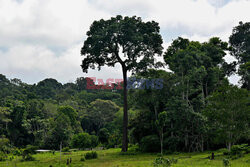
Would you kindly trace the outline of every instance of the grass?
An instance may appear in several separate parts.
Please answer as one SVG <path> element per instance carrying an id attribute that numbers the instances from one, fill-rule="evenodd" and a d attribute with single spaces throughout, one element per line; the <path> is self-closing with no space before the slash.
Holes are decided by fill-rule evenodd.
<path id="1" fill-rule="evenodd" d="M 88 151 L 81 151 L 71 152 L 70 154 L 64 155 L 63 152 L 60 158 L 60 153 L 56 152 L 54 155 L 51 153 L 41 153 L 33 155 L 36 160 L 35 161 L 21 162 L 21 157 L 16 157 L 12 161 L 8 161 L 0 162 L 0 167 L 10 166 L 11 167 L 48 167 L 51 165 L 54 167 L 67 167 L 66 163 L 68 158 L 72 158 L 72 164 L 67 166 L 78 167 L 126 167 L 124 166 L 131 167 L 151 167 L 154 160 L 157 156 L 157 154 L 144 153 L 132 154 L 121 154 L 120 149 L 110 149 L 106 150 L 97 151 L 98 155 L 98 159 L 89 160 L 83 161 L 85 162 L 80 161 L 81 157 Z M 173 167 L 223 167 L 222 159 L 226 157 L 219 152 L 215 152 L 215 160 L 210 160 L 207 158 L 212 152 L 205 152 L 203 153 L 183 153 L 176 155 L 177 154 L 167 155 L 163 157 L 172 158 L 178 158 L 178 163 L 173 165 Z M 250 154 L 246 154 L 242 158 L 234 160 L 230 160 L 231 167 L 250 167 Z"/>

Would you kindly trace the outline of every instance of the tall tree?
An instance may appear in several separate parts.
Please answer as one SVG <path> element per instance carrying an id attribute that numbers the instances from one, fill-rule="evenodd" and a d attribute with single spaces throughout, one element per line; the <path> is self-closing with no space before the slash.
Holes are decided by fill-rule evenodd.
<path id="1" fill-rule="evenodd" d="M 185 140 L 184 148 L 187 150 L 203 150 L 203 145 L 204 137 L 202 132 L 202 128 L 198 130 L 197 126 L 200 127 L 204 124 L 204 120 L 201 114 L 199 114 L 206 104 L 206 97 L 225 81 L 225 76 L 230 74 L 231 66 L 230 64 L 227 64 L 223 58 L 226 54 L 225 52 L 227 49 L 227 43 L 222 41 L 216 37 L 212 38 L 207 42 L 201 43 L 184 39 L 179 37 L 178 39 L 174 40 L 170 47 L 167 50 L 164 56 L 166 63 L 176 76 L 177 81 L 173 90 L 174 94 L 173 100 L 166 106 L 167 108 L 173 106 L 172 101 L 179 101 L 181 98 L 182 102 L 177 102 L 183 105 L 183 113 L 185 117 L 186 121 L 183 123 L 185 131 L 184 132 L 185 136 L 181 138 Z M 175 119 L 176 117 L 174 113 L 170 115 L 172 128 L 176 127 L 174 126 L 180 127 Z M 173 107 L 172 113 L 178 112 L 178 108 Z M 179 132 L 180 131 L 183 130 L 179 128 Z M 174 115 L 172 119 L 171 116 Z M 182 120 L 180 119 L 176 119 L 177 120 Z M 175 136 L 173 132 L 173 136 Z"/>
<path id="2" fill-rule="evenodd" d="M 217 138 L 216 141 L 220 143 L 225 142 L 228 149 L 230 150 L 232 145 L 237 142 L 240 138 L 245 137 L 249 138 L 249 126 L 250 114 L 249 97 L 249 93 L 246 89 L 241 89 L 236 86 L 225 85 L 212 94 L 209 98 L 209 102 L 207 106 L 204 111 L 204 113 L 207 117 L 210 124 L 209 126 L 214 133 Z"/>
<path id="3" fill-rule="evenodd" d="M 94 21 L 87 33 L 87 38 L 81 50 L 81 54 L 86 56 L 83 60 L 81 66 L 84 72 L 87 72 L 89 68 L 96 69 L 96 65 L 100 71 L 101 66 L 105 65 L 114 67 L 116 63 L 120 64 L 122 68 L 123 77 L 124 81 L 123 85 L 124 91 L 124 106 L 123 129 L 123 134 L 122 151 L 126 152 L 128 148 L 128 117 L 127 94 L 127 72 L 130 71 L 134 72 L 146 70 L 149 67 L 158 67 L 163 65 L 155 60 L 155 55 L 161 55 L 163 47 L 162 46 L 162 38 L 159 32 L 160 29 L 159 24 L 153 21 L 149 22 L 143 22 L 140 17 L 123 17 L 119 15 L 108 20 L 104 20 Z"/>
<path id="4" fill-rule="evenodd" d="M 247 89 L 250 90 L 250 22 L 242 23 L 244 22 L 239 22 L 239 25 L 233 28 L 233 30 L 232 34 L 229 39 L 229 42 L 231 46 L 231 53 L 238 61 L 239 67 L 238 74 L 242 77 L 241 79 L 242 87 Z"/>

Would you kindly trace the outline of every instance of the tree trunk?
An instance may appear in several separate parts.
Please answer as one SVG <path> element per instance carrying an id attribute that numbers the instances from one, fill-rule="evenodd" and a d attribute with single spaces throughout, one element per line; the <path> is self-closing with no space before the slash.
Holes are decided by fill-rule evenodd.
<path id="1" fill-rule="evenodd" d="M 229 151 L 231 151 L 232 141 L 232 134 L 233 133 L 229 132 L 228 137 L 229 137 L 229 141 L 227 147 Z"/>
<path id="2" fill-rule="evenodd" d="M 61 162 L 61 158 L 62 146 L 62 140 L 60 143 L 60 164 Z"/>
<path id="3" fill-rule="evenodd" d="M 202 134 L 201 137 L 201 152 L 204 152 L 204 139 Z"/>
<path id="4" fill-rule="evenodd" d="M 154 107 L 155 115 L 155 120 L 157 120 L 158 113 L 156 108 L 156 104 Z"/>
<path id="5" fill-rule="evenodd" d="M 161 154 L 163 157 L 163 127 L 160 132 L 160 136 L 161 148 Z"/>
<path id="6" fill-rule="evenodd" d="M 8 129 L 8 122 L 6 122 L 6 132 Z"/>
<path id="7" fill-rule="evenodd" d="M 205 86 L 206 88 L 205 87 L 206 93 L 205 99 L 208 95 L 208 90 L 207 81 L 205 85 L 207 86 Z"/>
<path id="8" fill-rule="evenodd" d="M 173 138 L 174 137 L 173 130 L 173 122 L 171 122 L 171 137 Z"/>
<path id="9" fill-rule="evenodd" d="M 188 134 L 187 127 L 185 127 L 185 139 L 184 137 L 185 145 L 185 150 L 188 150 Z"/>
<path id="10" fill-rule="evenodd" d="M 231 147 L 232 143 L 230 142 L 229 141 L 227 147 L 229 151 L 231 151 Z"/>
<path id="11" fill-rule="evenodd" d="M 123 74 L 123 78 L 124 82 L 123 84 L 124 90 L 123 94 L 124 92 L 124 97 L 123 97 L 124 102 L 124 106 L 123 111 L 124 111 L 123 120 L 123 135 L 122 148 L 122 152 L 127 152 L 128 148 L 128 115 L 127 98 L 127 71 L 125 67 L 122 68 Z"/>

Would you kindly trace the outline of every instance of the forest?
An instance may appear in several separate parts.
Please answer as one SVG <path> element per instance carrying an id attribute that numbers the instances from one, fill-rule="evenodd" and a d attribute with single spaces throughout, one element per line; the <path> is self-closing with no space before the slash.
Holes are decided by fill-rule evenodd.
<path id="1" fill-rule="evenodd" d="M 98 85 L 95 90 L 86 88 L 88 83 L 96 84 L 91 78 L 83 77 L 76 78 L 75 82 L 69 83 L 61 83 L 51 77 L 34 84 L 27 84 L 16 78 L 7 78 L 4 74 L 0 74 L 0 160 L 6 159 L 7 155 L 18 150 L 24 150 L 28 147 L 51 150 L 75 149 L 84 150 L 100 147 L 107 149 L 114 148 L 121 148 L 123 152 L 127 152 L 129 147 L 134 147 L 141 152 L 151 152 L 164 154 L 178 152 L 202 152 L 226 148 L 229 152 L 236 146 L 250 144 L 250 44 L 250 22 L 241 23 L 232 29 L 232 33 L 228 41 L 223 41 L 218 37 L 213 37 L 204 42 L 193 41 L 180 37 L 172 41 L 170 46 L 163 51 L 161 36 L 159 32 L 160 26 L 155 21 L 144 23 L 137 17 L 124 17 L 118 16 L 106 21 L 102 20 L 94 22 L 87 33 L 88 37 L 81 51 L 81 55 L 88 55 L 83 61 L 82 68 L 85 73 L 89 69 L 105 65 L 112 66 L 117 62 L 121 64 L 125 80 L 119 84 L 125 89 L 119 89 L 115 86 L 109 85 Z M 161 79 L 163 85 L 161 89 L 155 89 L 154 85 L 146 86 L 141 80 Z M 133 84 L 138 85 L 133 88 L 127 88 L 127 71 L 132 71 L 130 78 L 138 78 Z M 123 53 L 127 55 L 128 61 L 119 59 L 117 49 L 118 43 L 124 49 Z M 237 85 L 230 84 L 228 77 L 238 74 L 241 78 Z M 156 54 L 163 57 L 164 62 L 154 62 Z M 234 57 L 235 61 L 229 62 L 225 60 L 226 54 Z M 111 32 L 114 36 L 102 37 L 104 31 Z M 118 27 L 121 29 L 118 34 L 114 33 Z M 136 28 L 140 29 L 137 31 L 129 31 Z M 126 26 L 124 30 L 118 26 Z M 101 31 L 102 26 L 107 28 Z"/>

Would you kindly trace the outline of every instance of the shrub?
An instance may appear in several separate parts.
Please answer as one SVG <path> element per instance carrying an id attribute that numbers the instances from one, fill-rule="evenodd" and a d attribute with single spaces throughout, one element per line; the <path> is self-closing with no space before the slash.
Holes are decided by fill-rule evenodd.
<path id="1" fill-rule="evenodd" d="M 23 154 L 36 154 L 36 150 L 39 148 L 37 146 L 27 145 L 25 149 L 23 150 Z"/>
<path id="2" fill-rule="evenodd" d="M 86 160 L 90 159 L 94 159 L 98 158 L 98 156 L 97 152 L 93 151 L 91 152 L 89 152 L 85 154 L 85 158 Z"/>
<path id="3" fill-rule="evenodd" d="M 229 159 L 224 158 L 223 161 L 223 166 L 225 166 L 226 167 L 230 165 L 230 163 Z"/>
<path id="4" fill-rule="evenodd" d="M 128 149 L 129 152 L 134 152 L 135 153 L 140 151 L 138 150 L 140 150 L 138 145 L 131 145 Z"/>
<path id="5" fill-rule="evenodd" d="M 36 159 L 33 157 L 32 158 L 32 154 L 35 154 L 37 149 L 39 148 L 37 146 L 27 145 L 25 149 L 23 149 L 22 154 L 23 161 L 32 161 Z"/>
<path id="6" fill-rule="evenodd" d="M 19 149 L 17 148 L 13 150 L 13 155 L 17 156 L 21 156 L 22 155 L 22 151 Z"/>
<path id="7" fill-rule="evenodd" d="M 217 150 L 217 152 L 222 153 L 224 154 L 222 155 L 228 155 L 229 153 L 228 149 L 224 148 L 220 148 L 222 149 Z"/>
<path id="8" fill-rule="evenodd" d="M 0 138 L 0 151 L 7 153 L 11 152 L 10 151 L 10 147 L 11 149 L 9 139 L 5 138 Z"/>
<path id="9" fill-rule="evenodd" d="M 71 143 L 72 147 L 77 148 L 83 149 L 88 148 L 93 148 L 97 146 L 98 144 L 98 137 L 94 135 L 90 135 L 87 133 L 80 133 L 75 135 L 74 135 L 71 141 Z"/>
<path id="10" fill-rule="evenodd" d="M 176 164 L 178 161 L 178 159 L 173 158 L 169 160 L 174 164 Z"/>
<path id="11" fill-rule="evenodd" d="M 55 150 L 52 150 L 51 152 L 54 156 L 55 154 Z"/>
<path id="12" fill-rule="evenodd" d="M 26 161 L 34 161 L 35 160 L 34 156 L 33 158 L 31 154 L 25 154 L 27 155 L 23 155 L 23 159 L 21 160 Z"/>
<path id="13" fill-rule="evenodd" d="M 85 161 L 85 157 L 81 157 L 80 161 Z"/>
<path id="14" fill-rule="evenodd" d="M 8 159 L 11 161 L 15 158 L 12 156 Z"/>
<path id="15" fill-rule="evenodd" d="M 62 152 L 69 152 L 69 147 L 64 147 L 62 150 Z"/>
<path id="16" fill-rule="evenodd" d="M 250 146 L 248 146 L 246 152 L 246 154 L 250 153 Z"/>
<path id="17" fill-rule="evenodd" d="M 173 158 L 171 159 L 166 158 L 162 157 L 158 157 L 158 159 L 157 157 L 153 163 L 153 166 L 156 167 L 161 167 L 159 166 L 165 167 L 169 167 L 173 164 L 176 164 L 178 160 Z"/>
<path id="18" fill-rule="evenodd" d="M 7 159 L 7 155 L 5 153 L 1 152 L 0 153 L 0 161 L 5 161 Z"/>
<path id="19" fill-rule="evenodd" d="M 151 136 L 146 136 L 141 139 L 140 144 L 139 146 L 141 151 L 146 152 L 158 152 L 160 149 L 160 144 L 159 139 L 157 135 L 149 135 Z"/>
<path id="20" fill-rule="evenodd" d="M 224 155 L 230 155 L 230 151 L 226 150 L 228 151 L 224 151 L 223 154 Z"/>
<path id="21" fill-rule="evenodd" d="M 247 152 L 248 148 L 248 144 L 242 144 L 240 145 L 233 145 L 231 149 L 231 153 L 230 151 L 231 155 L 241 155 Z"/>

